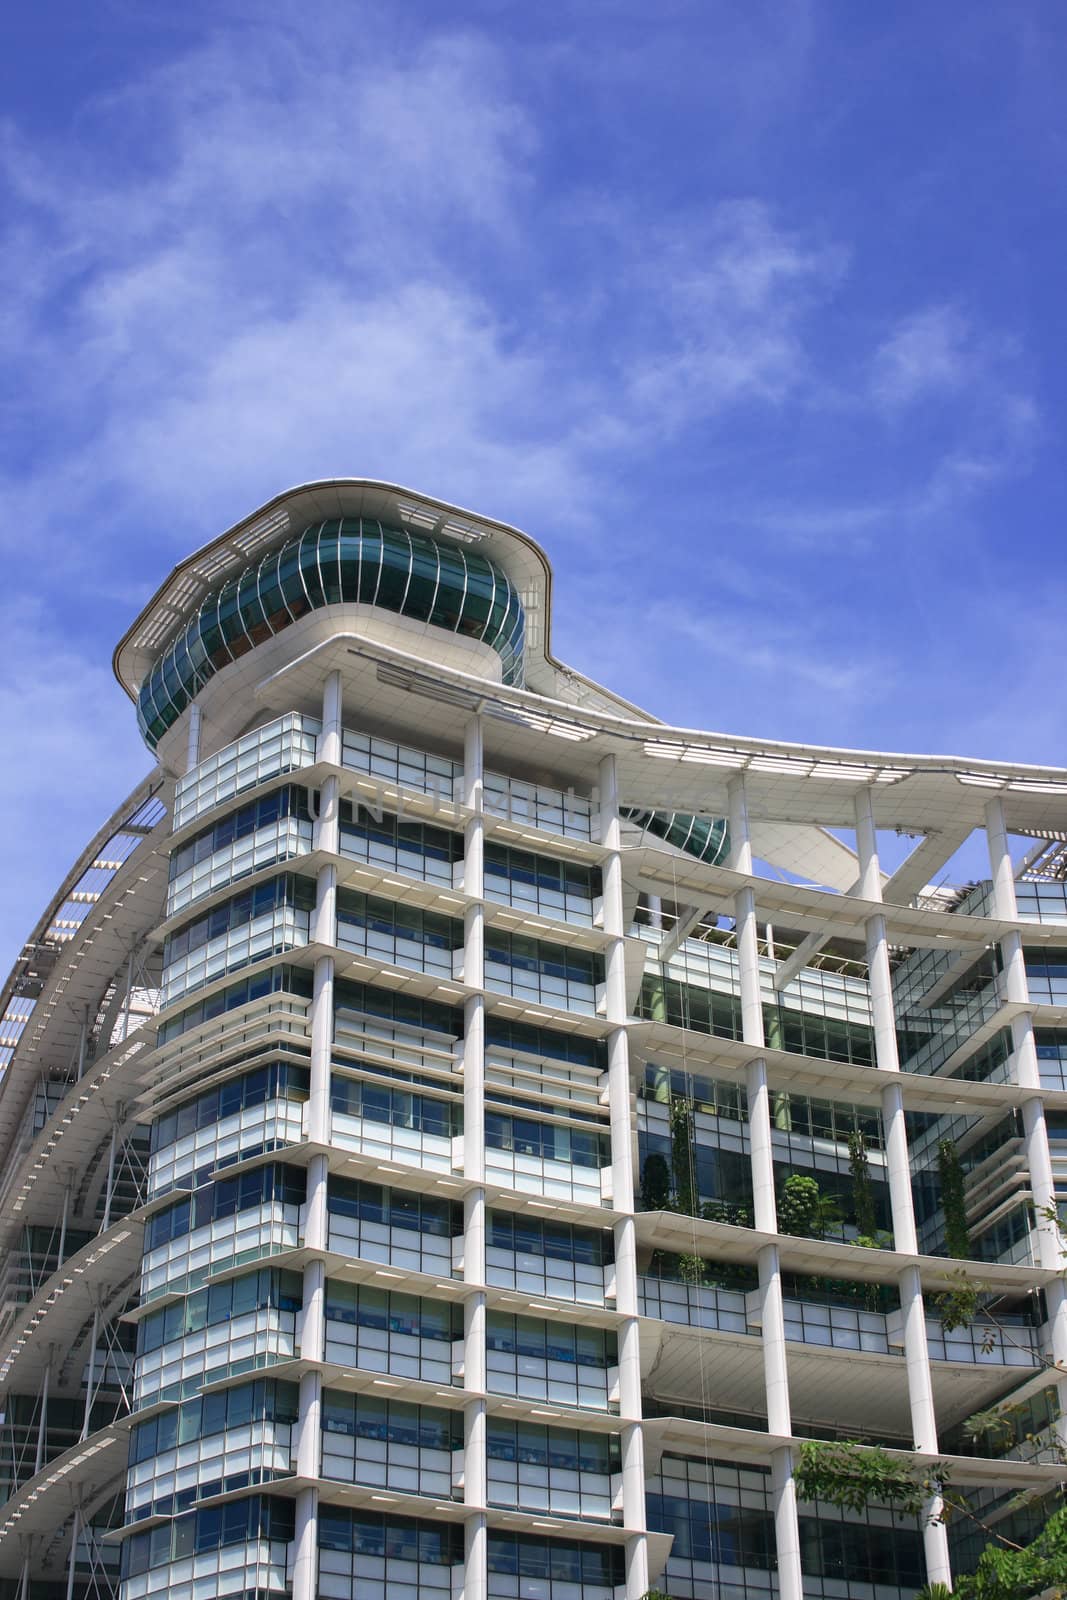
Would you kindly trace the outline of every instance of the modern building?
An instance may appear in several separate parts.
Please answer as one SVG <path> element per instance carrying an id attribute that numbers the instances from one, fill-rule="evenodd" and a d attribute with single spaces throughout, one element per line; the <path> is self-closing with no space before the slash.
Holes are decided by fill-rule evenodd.
<path id="1" fill-rule="evenodd" d="M 827 749 L 669 727 L 556 661 L 550 646 L 552 571 L 539 545 L 510 527 L 384 483 L 340 479 L 284 493 L 177 566 L 119 644 L 114 661 L 156 765 L 71 868 L 4 988 L 0 1111 L 0 1594 L 27 1600 L 369 1597 L 415 1600 L 636 1600 L 655 1586 L 679 1600 L 894 1600 L 975 1561 L 974 1524 L 799 1501 L 793 1471 L 805 1439 L 863 1439 L 906 1463 L 943 1461 L 988 1522 L 1022 1535 L 1058 1497 L 1067 1311 L 1055 1208 L 1067 1165 L 1067 770 Z M 986 881 L 931 889 L 974 831 L 989 841 Z M 956 1327 L 944 1308 L 962 1267 L 981 1290 L 978 1316 Z M 966 1419 L 992 1410 L 998 1427 L 975 1435 Z"/>

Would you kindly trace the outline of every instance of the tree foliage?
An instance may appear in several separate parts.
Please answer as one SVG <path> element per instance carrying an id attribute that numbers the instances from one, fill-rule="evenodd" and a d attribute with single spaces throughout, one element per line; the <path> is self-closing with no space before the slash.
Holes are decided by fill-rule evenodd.
<path id="1" fill-rule="evenodd" d="M 781 1233 L 792 1236 L 816 1238 L 824 1237 L 828 1226 L 841 1217 L 835 1198 L 823 1194 L 816 1179 L 795 1171 L 785 1181 L 777 1198 L 778 1228 Z"/>
<path id="2" fill-rule="evenodd" d="M 751 1209 L 744 1203 L 726 1201 L 717 1199 L 703 1202 L 700 1209 L 700 1215 L 703 1219 L 737 1226 L 748 1227 L 752 1225 Z"/>
<path id="3" fill-rule="evenodd" d="M 792 1173 L 786 1180 L 777 1198 L 778 1225 L 780 1233 L 792 1236 L 812 1236 L 815 1229 L 821 1196 L 818 1184 L 814 1179 L 798 1173 Z"/>
<path id="4" fill-rule="evenodd" d="M 1023 1549 L 1008 1549 L 991 1543 L 984 1551 L 973 1574 L 960 1576 L 956 1581 L 953 1600 L 1029 1600 L 1035 1596 L 1047 1596 L 1047 1600 L 1064 1600 L 1067 1595 L 1067 1507 L 1061 1507 L 1049 1519 L 1043 1532 Z"/>
<path id="5" fill-rule="evenodd" d="M 829 1442 L 808 1440 L 801 1444 L 795 1469 L 795 1478 L 798 1496 L 805 1501 L 819 1500 L 843 1510 L 862 1512 L 873 1502 L 884 1503 L 903 1514 L 920 1515 L 932 1497 L 941 1493 L 948 1479 L 948 1470 L 941 1462 L 928 1466 L 896 1459 L 879 1447 L 862 1445 L 858 1442 Z"/>
<path id="6" fill-rule="evenodd" d="M 803 1441 L 795 1470 L 797 1492 L 802 1501 L 820 1500 L 845 1511 L 864 1512 L 871 1503 L 887 1504 L 900 1514 L 929 1515 L 930 1501 L 943 1496 L 944 1504 L 939 1520 L 956 1513 L 969 1517 L 991 1537 L 974 1573 L 959 1576 L 951 1592 L 936 1583 L 921 1591 L 918 1600 L 1052 1600 L 1067 1600 L 1067 1507 L 1062 1506 L 1050 1516 L 1042 1533 L 1025 1547 L 1016 1547 L 978 1518 L 962 1496 L 950 1490 L 948 1464 L 899 1461 L 880 1448 L 853 1442 Z"/>
<path id="7" fill-rule="evenodd" d="M 943 1328 L 947 1333 L 959 1327 L 969 1327 L 973 1322 L 980 1308 L 980 1288 L 971 1281 L 963 1269 L 959 1269 L 950 1276 L 950 1287 L 935 1297 L 934 1306 Z"/>

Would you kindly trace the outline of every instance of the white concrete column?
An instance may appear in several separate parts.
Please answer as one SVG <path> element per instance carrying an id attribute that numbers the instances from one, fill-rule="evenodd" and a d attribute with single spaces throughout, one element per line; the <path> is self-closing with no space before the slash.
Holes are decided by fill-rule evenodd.
<path id="1" fill-rule="evenodd" d="M 307 1115 L 307 1137 L 312 1143 L 326 1145 L 329 1140 L 330 1066 L 333 1030 L 335 963 L 333 955 L 323 955 L 315 962 L 311 1014 L 310 1092 Z M 329 861 L 319 869 L 316 888 L 316 903 L 312 918 L 312 942 L 332 949 L 336 943 L 336 865 Z M 317 748 L 317 759 L 340 765 L 342 712 L 340 673 L 329 674 L 324 687 L 322 725 Z M 336 857 L 339 844 L 339 779 L 331 774 L 322 784 L 314 833 L 314 847 Z"/>
<path id="2" fill-rule="evenodd" d="M 186 763 L 186 774 L 198 764 L 200 757 L 201 735 L 201 710 L 199 704 L 194 700 L 190 705 L 187 738 Z"/>
<path id="3" fill-rule="evenodd" d="M 1058 1277 L 1046 1286 L 1045 1292 L 1052 1359 L 1067 1371 L 1067 1288 L 1063 1276 L 1063 1241 L 1052 1215 L 1056 1202 L 1032 1012 L 1025 1011 L 1012 1018 L 1012 1079 L 1019 1086 L 1025 1150 L 1036 1215 L 1038 1259 L 1040 1267 L 1058 1272 Z M 993 883 L 992 916 L 1008 922 L 1017 918 L 1014 869 L 1011 857 L 1002 799 L 998 795 L 985 806 L 986 832 Z M 1012 929 L 1000 942 L 1004 999 L 1027 1007 L 1030 1001 L 1021 931 Z M 1060 1417 L 1057 1431 L 1062 1445 L 1067 1446 L 1067 1376 L 1057 1383 Z"/>
<path id="4" fill-rule="evenodd" d="M 464 1526 L 464 1573 L 463 1600 L 486 1600 L 488 1587 L 487 1516 L 483 1513 L 467 1516 Z"/>
<path id="5" fill-rule="evenodd" d="M 304 1269 L 301 1355 L 304 1360 L 322 1362 L 324 1355 L 325 1307 L 325 1254 L 328 1243 L 328 1155 L 319 1152 L 308 1163 L 304 1247 L 319 1253 Z M 312 1145 L 327 1146 L 330 1142 L 330 1099 L 334 1006 L 335 960 L 329 953 L 315 962 L 311 1011 L 310 1087 L 305 1134 Z M 306 1487 L 296 1495 L 293 1600 L 315 1600 L 318 1590 L 318 1488 Z M 300 1381 L 296 1442 L 297 1472 L 302 1478 L 318 1479 L 321 1465 L 321 1371 L 305 1372 Z M 342 697 L 340 673 L 332 672 L 324 683 L 322 725 L 317 747 L 318 760 L 341 766 Z M 337 868 L 332 860 L 319 868 L 311 941 L 332 949 L 336 944 Z M 336 857 L 339 845 L 339 779 L 333 773 L 323 781 L 314 833 L 314 848 Z"/>
<path id="6" fill-rule="evenodd" d="M 765 1388 L 769 1434 L 791 1438 L 792 1428 L 779 1249 L 773 1244 L 762 1247 L 757 1257 Z M 771 1112 L 765 1060 L 757 1058 L 746 1067 L 749 1142 L 755 1228 L 762 1233 L 777 1233 Z M 785 1446 L 772 1451 L 771 1491 L 781 1600 L 803 1600 L 803 1579 L 792 1448 Z M 754 888 L 746 886 L 737 892 L 734 909 L 737 937 L 743 1042 L 762 1050 L 765 1044 Z M 752 874 L 753 860 L 744 777 L 740 774 L 729 782 L 729 866 L 739 873 Z"/>
<path id="7" fill-rule="evenodd" d="M 465 724 L 462 801 L 469 814 L 464 831 L 463 890 L 469 901 L 464 918 L 463 982 L 479 991 L 465 1001 L 463 1054 L 464 1178 L 475 1185 L 464 1196 L 464 1281 L 470 1288 L 464 1303 L 464 1387 L 470 1397 L 464 1405 L 464 1504 L 470 1508 L 464 1526 L 465 1550 L 464 1600 L 485 1600 L 488 1588 L 486 1504 L 488 1497 L 487 1466 L 486 1347 L 486 1222 L 484 1114 L 485 1082 L 484 911 L 484 758 L 482 718 L 476 714 Z"/>
<path id="8" fill-rule="evenodd" d="M 334 671 L 326 676 L 323 688 L 322 725 L 317 748 L 318 761 L 341 767 L 343 712 L 342 679 L 339 671 Z"/>
<path id="9" fill-rule="evenodd" d="M 773 1435 L 790 1437 L 792 1427 L 784 1321 L 783 1295 L 778 1248 L 772 1245 L 759 1250 L 757 1261 L 758 1265 L 768 1430 Z"/>
<path id="10" fill-rule="evenodd" d="M 318 1593 L 317 1570 L 319 1489 L 309 1485 L 298 1492 L 296 1500 L 293 1600 L 314 1600 Z M 320 1476 L 321 1456 L 321 1413 L 322 1383 L 321 1372 L 316 1370 L 303 1373 L 299 1387 L 296 1444 L 296 1472 L 303 1479 L 316 1479 Z M 325 1265 L 321 1258 L 308 1263 L 304 1271 L 300 1356 L 305 1361 L 322 1361 L 324 1354 L 325 1302 Z M 311 1164 L 321 1166 L 322 1214 L 325 1218 L 326 1157 L 316 1157 Z M 313 1177 L 309 1169 L 309 1194 Z M 306 1235 L 311 1231 L 309 1206 L 309 1224 Z M 317 1242 L 312 1248 L 322 1248 Z"/>
<path id="11" fill-rule="evenodd" d="M 634 1145 L 625 967 L 625 930 L 622 879 L 621 826 L 615 757 L 607 755 L 599 764 L 599 840 L 608 852 L 601 864 L 603 891 L 603 929 L 608 941 L 605 951 L 605 1016 L 612 1029 L 608 1039 L 608 1084 L 612 1170 L 612 1207 L 623 1215 L 614 1227 L 616 1307 L 623 1317 L 618 1328 L 623 1514 L 626 1533 L 625 1563 L 627 1600 L 640 1600 L 648 1588 L 648 1550 L 642 1410 L 636 1234 L 634 1215 Z"/>
<path id="12" fill-rule="evenodd" d="M 335 963 L 332 956 L 322 956 L 315 962 L 311 1014 L 310 1084 L 306 1126 L 308 1140 L 313 1144 L 323 1146 L 329 1143 L 331 1052 L 333 1033 Z"/>
<path id="13" fill-rule="evenodd" d="M 307 1249 L 325 1253 L 328 1247 L 328 1219 L 327 1208 L 328 1186 L 328 1158 L 324 1155 L 316 1155 L 309 1160 L 307 1171 L 307 1199 L 305 1217 L 304 1244 Z"/>
<path id="14" fill-rule="evenodd" d="M 297 1456 L 297 1475 L 306 1478 L 318 1478 L 320 1473 L 321 1451 L 321 1373 L 311 1372 L 301 1376 L 299 1392 L 300 1423 Z"/>
<path id="15" fill-rule="evenodd" d="M 912 1256 L 918 1252 L 909 1153 L 900 1072 L 886 918 L 877 912 L 866 919 L 865 930 L 876 1067 L 897 1077 L 882 1092 L 882 1112 L 895 1251 Z M 905 1267 L 897 1279 L 902 1313 L 911 1428 L 915 1449 L 934 1454 L 939 1450 L 927 1337 L 925 1307 L 918 1267 Z M 883 896 L 871 791 L 864 786 L 855 797 L 855 818 L 860 877 L 857 893 L 861 899 L 881 903 Z M 941 1514 L 941 1500 L 933 1498 L 926 1507 L 923 1537 L 928 1582 L 951 1584 L 947 1531 L 943 1523 L 933 1520 Z"/>
<path id="16" fill-rule="evenodd" d="M 463 804 L 470 813 L 464 832 L 463 892 L 470 902 L 464 916 L 463 982 L 479 992 L 465 1002 L 463 1060 L 464 1082 L 464 1175 L 469 1181 L 484 1182 L 484 1069 L 485 1013 L 484 986 L 484 843 L 482 719 L 476 715 L 466 724 L 464 745 Z"/>
<path id="17" fill-rule="evenodd" d="M 317 1600 L 318 1588 L 317 1576 L 318 1490 L 314 1488 L 305 1488 L 297 1493 L 295 1505 L 295 1524 L 293 1582 L 292 1592 L 293 1600 Z"/>
<path id="18" fill-rule="evenodd" d="M 925 1322 L 925 1309 L 918 1267 L 906 1267 L 900 1275 L 899 1284 L 904 1324 L 904 1344 L 911 1424 L 915 1449 L 935 1455 L 938 1450 L 937 1428 Z"/>

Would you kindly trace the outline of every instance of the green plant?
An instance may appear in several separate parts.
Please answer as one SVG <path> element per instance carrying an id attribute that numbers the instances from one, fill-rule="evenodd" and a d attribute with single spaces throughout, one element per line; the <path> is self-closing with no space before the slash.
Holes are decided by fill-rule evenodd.
<path id="1" fill-rule="evenodd" d="M 809 1236 L 813 1234 L 821 1196 L 818 1184 L 815 1180 L 799 1173 L 793 1173 L 785 1180 L 777 1199 L 778 1226 L 781 1233 L 792 1236 Z"/>
<path id="2" fill-rule="evenodd" d="M 954 1592 L 955 1600 L 1029 1600 L 1036 1595 L 1045 1600 L 1063 1600 L 1067 1593 L 1067 1507 L 1063 1507 L 1052 1514 L 1042 1532 L 1027 1547 L 1010 1549 L 994 1543 L 988 1546 L 979 1559 L 975 1573 L 958 1578 Z"/>
<path id="3" fill-rule="evenodd" d="M 848 1135 L 849 1164 L 852 1183 L 854 1219 L 860 1238 L 873 1239 L 877 1235 L 878 1225 L 873 1186 L 865 1139 L 862 1133 L 857 1130 Z"/>
<path id="4" fill-rule="evenodd" d="M 777 1206 L 779 1231 L 786 1235 L 822 1238 L 831 1224 L 840 1219 L 840 1210 L 834 1197 L 823 1194 L 816 1180 L 802 1173 L 792 1173 L 785 1181 L 778 1195 Z"/>
<path id="5" fill-rule="evenodd" d="M 892 1248 L 892 1236 L 887 1230 L 879 1229 L 872 1235 L 859 1234 L 855 1239 L 848 1241 L 857 1247 L 881 1250 Z"/>
<path id="6" fill-rule="evenodd" d="M 880 1448 L 853 1442 L 804 1441 L 800 1447 L 794 1473 L 799 1499 L 807 1501 L 820 1500 L 843 1510 L 862 1511 L 873 1501 L 888 1504 L 901 1513 L 920 1515 L 931 1499 L 941 1494 L 948 1478 L 948 1470 L 939 1462 L 925 1468 L 904 1460 L 899 1462 Z"/>
<path id="7" fill-rule="evenodd" d="M 696 1215 L 699 1201 L 693 1134 L 692 1110 L 688 1101 L 680 1096 L 674 1096 L 670 1104 L 671 1161 L 674 1193 L 679 1211 L 688 1215 Z"/>
<path id="8" fill-rule="evenodd" d="M 716 1199 L 703 1202 L 700 1207 L 699 1214 L 703 1219 L 738 1226 L 751 1227 L 751 1214 L 749 1208 L 743 1204 Z"/>
<path id="9" fill-rule="evenodd" d="M 666 1210 L 670 1202 L 671 1182 L 670 1167 L 665 1157 L 658 1153 L 651 1153 L 645 1160 L 642 1172 L 641 1199 L 643 1209 L 647 1211 Z"/>
<path id="10" fill-rule="evenodd" d="M 945 1227 L 946 1252 L 953 1258 L 968 1259 L 972 1252 L 967 1224 L 963 1172 L 954 1140 L 943 1138 L 937 1143 L 938 1162 Z"/>
<path id="11" fill-rule="evenodd" d="M 973 1322 L 980 1308 L 980 1290 L 961 1269 L 951 1275 L 949 1288 L 935 1296 L 934 1305 L 943 1328 L 947 1332 L 960 1327 L 969 1327 Z"/>
<path id="12" fill-rule="evenodd" d="M 706 1282 L 708 1265 L 703 1258 L 695 1254 L 683 1254 L 678 1257 L 677 1267 L 679 1279 L 684 1283 L 698 1285 Z"/>
<path id="13" fill-rule="evenodd" d="M 925 1466 L 857 1441 L 839 1442 L 804 1441 L 799 1449 L 795 1473 L 797 1495 L 804 1501 L 820 1500 L 844 1510 L 862 1512 L 871 1504 L 885 1504 L 902 1514 L 931 1516 L 931 1504 L 941 1503 L 932 1520 L 945 1521 L 956 1514 L 967 1518 L 990 1539 L 973 1575 L 960 1576 L 953 1592 L 955 1600 L 1059 1600 L 1067 1600 L 1067 1507 L 1062 1506 L 1051 1514 L 1042 1533 L 1027 1546 L 1020 1546 L 983 1520 L 960 1493 L 951 1491 L 948 1465 L 937 1462 Z M 928 1586 L 929 1600 L 943 1600 L 943 1592 L 935 1586 Z"/>
<path id="14" fill-rule="evenodd" d="M 882 1288 L 878 1283 L 866 1282 L 856 1282 L 851 1285 L 850 1295 L 861 1302 L 866 1310 L 876 1312 L 885 1309 Z M 891 1237 L 882 1229 L 871 1236 L 861 1235 L 849 1242 L 856 1247 L 880 1250 L 891 1247 Z"/>

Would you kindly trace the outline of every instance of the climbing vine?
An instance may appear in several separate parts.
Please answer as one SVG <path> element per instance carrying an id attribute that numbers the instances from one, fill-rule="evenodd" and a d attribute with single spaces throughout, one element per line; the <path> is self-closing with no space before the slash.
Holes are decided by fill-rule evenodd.
<path id="1" fill-rule="evenodd" d="M 857 1129 L 848 1135 L 849 1166 L 852 1184 L 853 1203 L 856 1228 L 861 1239 L 875 1241 L 878 1229 L 876 1206 L 865 1138 Z"/>
<path id="2" fill-rule="evenodd" d="M 971 1244 L 966 1216 L 963 1172 L 954 1140 L 944 1137 L 938 1143 L 937 1149 L 947 1252 L 952 1258 L 967 1259 L 971 1256 Z"/>
<path id="3" fill-rule="evenodd" d="M 657 1152 L 647 1155 L 643 1166 L 641 1196 L 643 1209 L 647 1211 L 661 1211 L 669 1208 L 671 1195 L 671 1175 L 669 1165 L 665 1157 Z"/>
<path id="4" fill-rule="evenodd" d="M 692 1109 L 688 1101 L 680 1096 L 674 1096 L 670 1105 L 671 1162 L 675 1200 L 679 1211 L 687 1215 L 697 1215 L 699 1196 L 694 1146 Z"/>

